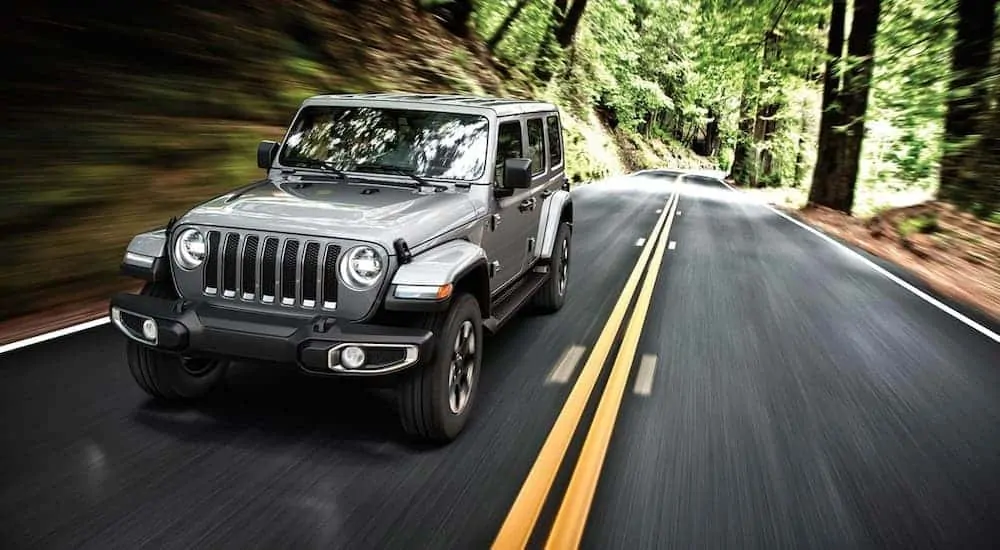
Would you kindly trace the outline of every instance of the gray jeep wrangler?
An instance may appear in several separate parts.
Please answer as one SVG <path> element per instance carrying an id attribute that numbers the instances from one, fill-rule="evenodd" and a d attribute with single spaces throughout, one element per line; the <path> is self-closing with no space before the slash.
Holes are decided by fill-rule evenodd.
<path id="1" fill-rule="evenodd" d="M 263 141 L 257 150 L 257 164 L 266 171 L 266 178 L 199 205 L 163 228 L 133 237 L 122 260 L 123 273 L 147 281 L 141 292 L 114 295 L 109 312 L 114 325 L 127 337 L 127 360 L 138 386 L 158 399 L 184 399 L 203 395 L 222 378 L 232 360 L 294 365 L 309 375 L 369 378 L 395 386 L 404 430 L 419 438 L 447 441 L 457 437 L 469 417 L 481 376 L 483 329 L 495 332 L 527 303 L 546 311 L 559 310 L 566 296 L 573 208 L 564 169 L 563 142 L 558 109 L 547 103 L 465 96 L 396 94 L 317 95 L 303 102 L 281 144 Z"/>

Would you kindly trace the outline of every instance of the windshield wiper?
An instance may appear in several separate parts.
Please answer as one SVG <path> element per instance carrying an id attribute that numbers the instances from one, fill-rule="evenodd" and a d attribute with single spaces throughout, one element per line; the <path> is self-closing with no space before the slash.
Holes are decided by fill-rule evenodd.
<path id="1" fill-rule="evenodd" d="M 315 169 L 330 173 L 342 179 L 347 180 L 347 176 L 345 172 L 334 167 L 334 164 L 330 162 L 316 159 L 293 159 L 284 161 L 285 166 L 311 169 Z"/>
<path id="2" fill-rule="evenodd" d="M 355 167 L 357 169 L 371 170 L 408 177 L 415 181 L 420 186 L 431 187 L 438 191 L 444 191 L 449 188 L 445 185 L 431 182 L 422 177 L 415 174 L 414 172 L 388 165 L 380 164 L 361 164 Z"/>

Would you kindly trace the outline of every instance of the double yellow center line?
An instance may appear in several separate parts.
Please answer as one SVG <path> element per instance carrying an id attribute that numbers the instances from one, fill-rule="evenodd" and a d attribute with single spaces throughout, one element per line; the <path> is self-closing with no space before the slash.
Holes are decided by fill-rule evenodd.
<path id="1" fill-rule="evenodd" d="M 649 267 L 606 386 L 546 544 L 546 548 L 577 548 L 581 539 L 635 355 L 677 206 L 679 191 L 674 192 L 657 221 L 607 321 L 498 534 L 492 548 L 500 550 L 526 547 L 562 462 L 615 340 L 648 263 Z"/>

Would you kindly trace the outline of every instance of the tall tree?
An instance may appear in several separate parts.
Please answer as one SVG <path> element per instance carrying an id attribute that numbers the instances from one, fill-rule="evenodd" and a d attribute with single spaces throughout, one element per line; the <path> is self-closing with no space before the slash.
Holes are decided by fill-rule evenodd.
<path id="1" fill-rule="evenodd" d="M 995 106 L 990 114 L 979 149 L 980 164 L 977 168 L 981 175 L 981 183 L 973 199 L 978 207 L 978 213 L 985 216 L 990 215 L 996 216 L 1000 215 L 1000 106 Z M 995 97 L 1000 98 L 1000 73 L 1000 59 L 998 59 L 995 67 L 994 78 L 997 82 L 994 92 Z"/>
<path id="2" fill-rule="evenodd" d="M 758 156 L 755 162 L 755 169 L 751 178 L 750 185 L 757 186 L 762 184 L 761 177 L 771 175 L 773 167 L 773 154 L 770 147 L 772 139 L 777 129 L 777 122 L 776 118 L 781 105 L 773 97 L 770 101 L 759 101 L 753 133 L 755 143 L 764 145 L 758 149 Z M 764 41 L 762 66 L 759 90 L 773 90 L 778 84 L 773 65 L 777 62 L 780 55 L 780 36 L 776 31 L 777 19 L 771 29 L 766 33 Z M 790 2 L 789 0 L 782 9 L 782 14 Z"/>
<path id="3" fill-rule="evenodd" d="M 534 63 L 533 71 L 536 78 L 544 82 L 549 80 L 554 72 L 555 58 L 558 54 L 555 44 L 555 34 L 564 22 L 569 4 L 567 0 L 554 0 L 548 24 L 541 40 Z"/>
<path id="4" fill-rule="evenodd" d="M 493 51 L 506 35 L 513 23 L 531 0 L 518 0 L 515 6 L 502 22 L 493 35 L 487 42 L 487 46 L 489 50 Z"/>
<path id="5" fill-rule="evenodd" d="M 978 188 L 983 185 L 982 175 L 976 170 L 978 143 L 988 121 L 990 59 L 995 31 L 995 17 L 997 0 L 958 0 L 958 19 L 957 30 L 952 52 L 951 74 L 945 121 L 945 147 L 941 162 L 939 198 L 967 207 L 975 205 Z"/>
<path id="6" fill-rule="evenodd" d="M 448 0 L 437 5 L 432 9 L 442 20 L 444 25 L 452 34 L 462 37 L 467 37 L 469 33 L 469 29 L 468 24 L 474 10 L 472 0 Z"/>
<path id="7" fill-rule="evenodd" d="M 752 172 L 750 165 L 750 154 L 755 125 L 754 107 L 756 103 L 756 80 L 749 71 L 745 77 L 738 115 L 739 119 L 737 131 L 737 137 L 730 177 L 741 184 L 747 182 Z"/>
<path id="8" fill-rule="evenodd" d="M 819 158 L 809 198 L 810 202 L 829 207 L 850 214 L 853 205 L 855 188 L 859 169 L 861 149 L 864 137 L 865 123 L 874 66 L 875 42 L 882 0 L 855 0 L 851 30 L 848 40 L 848 54 L 851 64 L 843 73 L 842 89 L 838 97 L 840 111 L 838 127 L 829 129 L 830 133 L 826 149 L 819 149 Z M 821 171 L 821 167 L 832 167 L 832 171 L 825 173 Z"/>
<path id="9" fill-rule="evenodd" d="M 561 26 L 556 33 L 556 38 L 559 45 L 564 50 L 571 46 L 574 38 L 587 5 L 587 0 L 574 0 Z"/>
<path id="10" fill-rule="evenodd" d="M 826 67 L 823 78 L 823 93 L 821 103 L 820 135 L 818 139 L 818 149 L 819 153 L 815 167 L 809 201 L 819 203 L 825 192 L 825 179 L 834 167 L 835 156 L 830 154 L 834 132 L 841 119 L 839 99 L 841 84 L 841 69 L 845 34 L 846 0 L 833 0 L 828 37 Z"/>
<path id="11" fill-rule="evenodd" d="M 548 82 L 554 74 L 566 49 L 571 46 L 587 4 L 587 0 L 574 0 L 571 5 L 565 0 L 554 0 L 551 23 L 548 31 L 543 38 L 533 72 L 541 82 Z"/>

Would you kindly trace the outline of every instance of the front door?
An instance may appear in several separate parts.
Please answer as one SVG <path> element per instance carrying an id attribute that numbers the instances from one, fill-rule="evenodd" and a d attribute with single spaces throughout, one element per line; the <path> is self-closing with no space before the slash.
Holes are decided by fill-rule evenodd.
<path id="1" fill-rule="evenodd" d="M 515 189 L 511 196 L 493 196 L 491 214 L 484 238 L 484 247 L 490 263 L 491 275 L 490 291 L 496 291 L 517 277 L 520 273 L 523 266 L 527 250 L 527 230 L 524 224 L 522 203 L 530 198 L 531 189 Z M 499 123 L 498 129 L 498 146 L 494 176 L 494 190 L 503 187 L 503 173 L 504 161 L 509 158 L 525 158 L 522 124 L 518 119 Z"/>

